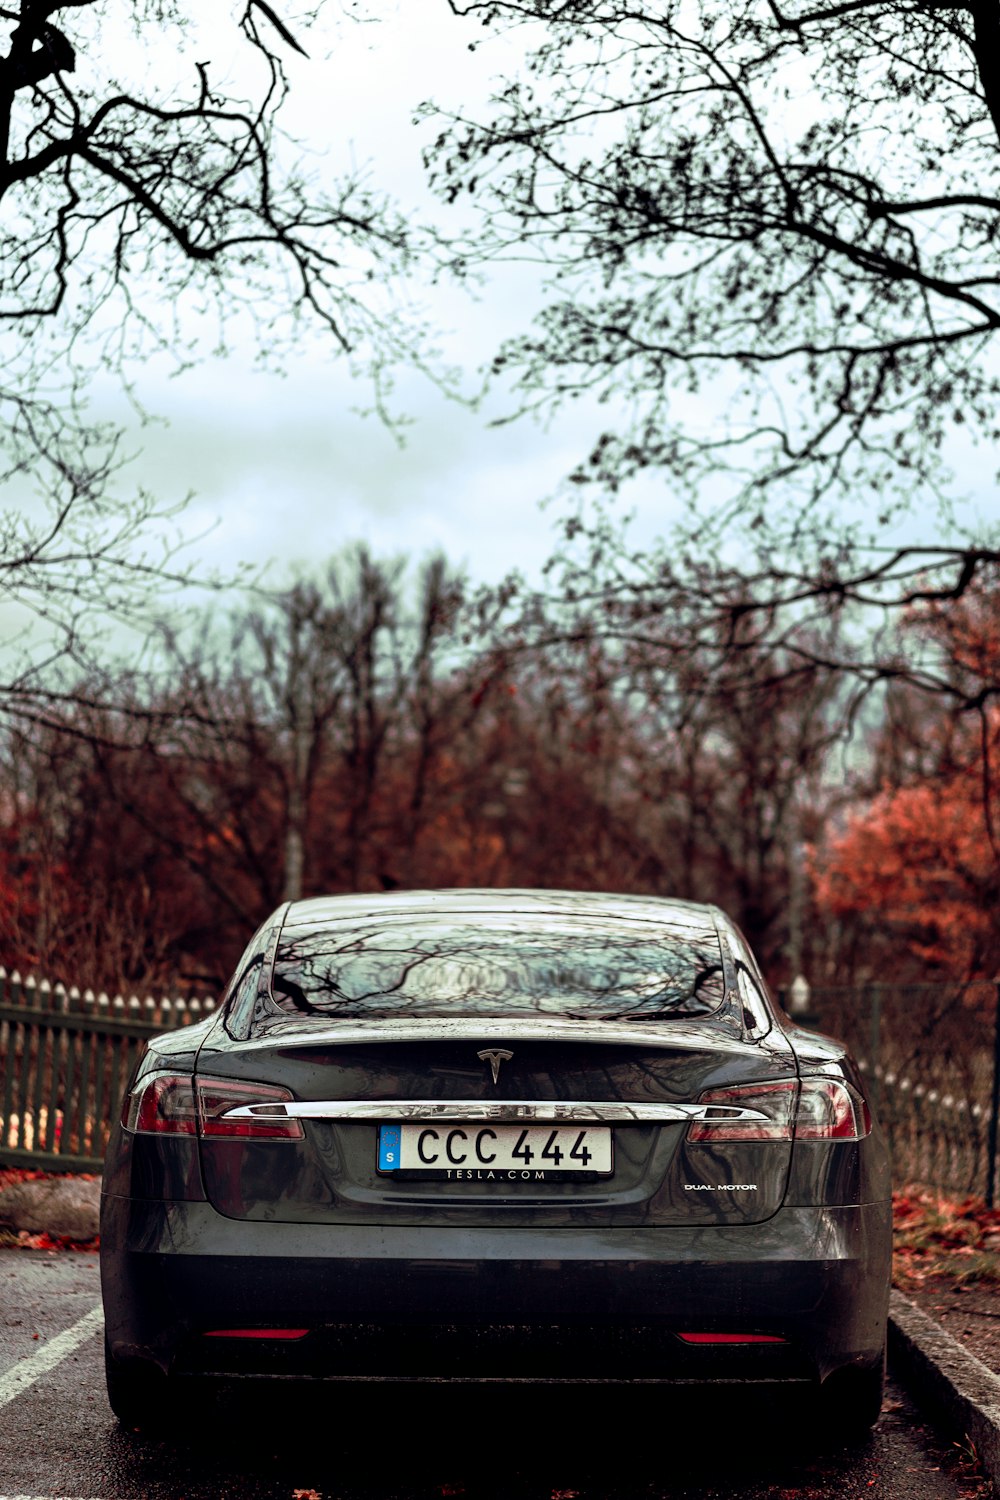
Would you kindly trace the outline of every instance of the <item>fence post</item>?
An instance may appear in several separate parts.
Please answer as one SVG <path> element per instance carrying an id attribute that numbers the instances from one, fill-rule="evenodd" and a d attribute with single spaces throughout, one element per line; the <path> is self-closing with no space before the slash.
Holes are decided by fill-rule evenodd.
<path id="1" fill-rule="evenodd" d="M 987 1206 L 992 1209 L 995 1205 L 996 1176 L 998 1141 L 998 1114 L 1000 1114 L 1000 975 L 994 981 L 996 995 L 992 1092 L 988 1136 L 988 1170 L 986 1200 Z"/>
<path id="2" fill-rule="evenodd" d="M 788 989 L 788 1013 L 797 1026 L 814 1029 L 818 1024 L 818 1018 L 812 1006 L 812 988 L 802 972 L 796 974 Z"/>

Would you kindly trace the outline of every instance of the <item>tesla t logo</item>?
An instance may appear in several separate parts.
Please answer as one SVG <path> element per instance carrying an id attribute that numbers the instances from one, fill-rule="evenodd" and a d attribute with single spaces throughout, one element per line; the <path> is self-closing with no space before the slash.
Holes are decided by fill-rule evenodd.
<path id="1" fill-rule="evenodd" d="M 513 1055 L 509 1049 L 483 1049 L 477 1053 L 478 1058 L 484 1062 L 488 1062 L 491 1068 L 494 1085 L 498 1085 L 498 1077 L 501 1062 L 511 1060 Z"/>

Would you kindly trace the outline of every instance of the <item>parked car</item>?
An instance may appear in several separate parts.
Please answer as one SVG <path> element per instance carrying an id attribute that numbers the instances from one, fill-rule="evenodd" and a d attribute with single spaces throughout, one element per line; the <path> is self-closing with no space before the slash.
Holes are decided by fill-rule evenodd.
<path id="1" fill-rule="evenodd" d="M 126 1425 L 163 1422 L 177 1393 L 207 1380 L 300 1376 L 338 1381 L 469 1380 L 811 1382 L 842 1427 L 863 1430 L 877 1418 L 883 1388 L 891 1219 L 887 1155 L 854 1063 L 837 1042 L 793 1027 L 775 1004 L 740 931 L 717 908 L 664 899 L 541 890 L 452 890 L 322 898 L 282 905 L 251 939 L 216 1015 L 152 1041 L 130 1082 L 104 1168 L 101 1254 L 110 1406 Z"/>

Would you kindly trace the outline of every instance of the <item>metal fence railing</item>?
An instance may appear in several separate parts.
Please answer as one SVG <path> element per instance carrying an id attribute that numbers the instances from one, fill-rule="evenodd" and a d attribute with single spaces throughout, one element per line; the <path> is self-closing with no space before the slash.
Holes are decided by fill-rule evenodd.
<path id="1" fill-rule="evenodd" d="M 915 1184 L 958 1196 L 975 1195 L 993 1204 L 998 1192 L 997 1112 L 1000 1095 L 1000 1036 L 997 1029 L 999 987 L 993 982 L 911 985 L 881 984 L 858 988 L 814 987 L 810 993 L 811 1021 L 848 1044 L 866 1075 L 877 1115 L 889 1138 L 896 1182 Z"/>
<path id="2" fill-rule="evenodd" d="M 112 1120 L 120 1107 L 122 1093 L 143 1045 L 155 1034 L 202 1018 L 214 1008 L 214 1000 L 113 998 L 20 977 L 0 969 L 0 1166 L 22 1166 L 72 1172 L 100 1171 Z"/>

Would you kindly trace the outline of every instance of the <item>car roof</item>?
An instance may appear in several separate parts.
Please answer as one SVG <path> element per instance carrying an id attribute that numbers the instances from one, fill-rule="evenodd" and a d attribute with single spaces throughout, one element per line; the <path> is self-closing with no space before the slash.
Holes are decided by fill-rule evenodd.
<path id="1" fill-rule="evenodd" d="M 413 890 L 326 896 L 301 900 L 289 904 L 282 925 L 284 929 L 308 926 L 313 929 L 347 920 L 383 920 L 387 917 L 445 917 L 494 915 L 512 917 L 544 914 L 662 923 L 703 932 L 706 925 L 715 925 L 723 916 L 716 907 L 673 898 L 600 892 L 517 888 L 451 888 L 434 890 Z"/>

